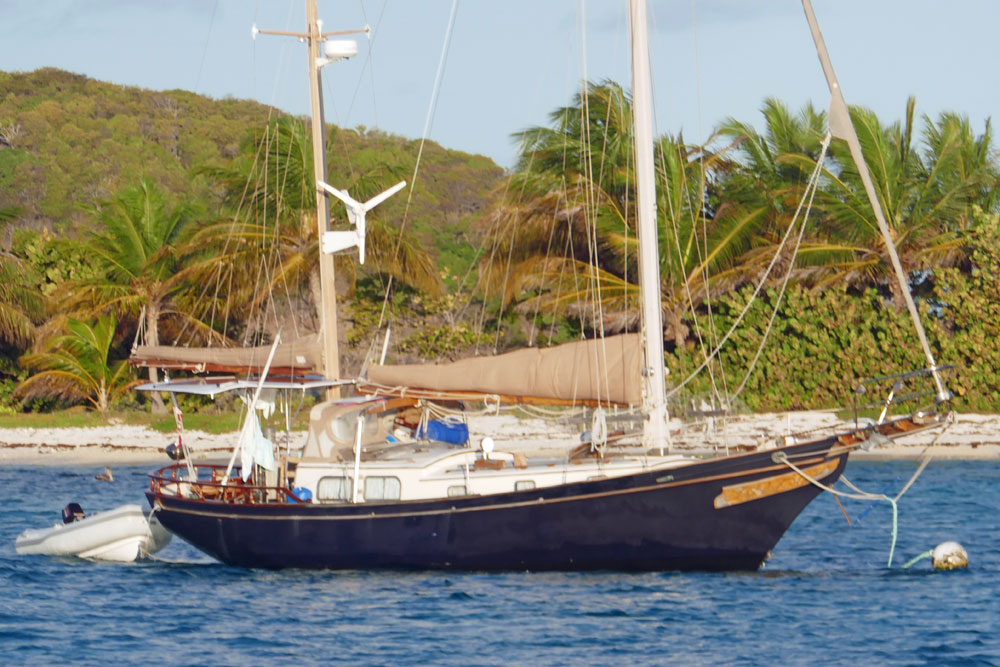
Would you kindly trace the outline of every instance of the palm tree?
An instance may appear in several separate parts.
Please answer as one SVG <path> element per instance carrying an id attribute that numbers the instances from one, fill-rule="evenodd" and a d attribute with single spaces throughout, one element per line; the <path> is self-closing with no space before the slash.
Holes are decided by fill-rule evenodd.
<path id="1" fill-rule="evenodd" d="M 483 294 L 501 294 L 503 305 L 520 299 L 522 307 L 544 305 L 563 309 L 595 327 L 613 331 L 633 326 L 638 319 L 634 179 L 631 134 L 631 103 L 626 93 L 616 83 L 586 84 L 570 106 L 551 113 L 551 127 L 533 127 L 514 135 L 520 142 L 520 156 L 515 173 L 503 187 L 512 201 L 501 207 L 491 220 L 487 235 L 490 249 L 480 267 Z M 728 166 L 723 151 L 717 153 L 686 145 L 681 136 L 657 138 L 658 206 L 662 289 L 666 334 L 682 345 L 687 333 L 682 316 L 727 281 L 750 240 L 755 214 L 734 208 L 716 211 L 708 197 L 714 181 Z"/>
<path id="2" fill-rule="evenodd" d="M 662 212 L 659 236 L 665 329 L 674 331 L 675 346 L 682 346 L 689 332 L 682 318 L 725 291 L 745 281 L 759 266 L 754 251 L 764 242 L 761 233 L 763 210 L 720 200 L 717 195 L 719 184 L 733 169 L 732 160 L 726 156 L 736 144 L 730 144 L 718 151 L 707 151 L 705 147 L 685 145 L 682 138 L 665 136 L 657 142 L 662 174 L 658 186 L 659 208 Z"/>
<path id="3" fill-rule="evenodd" d="M 193 207 L 182 205 L 171 208 L 160 190 L 151 182 L 143 180 L 137 185 L 121 191 L 111 198 L 90 209 L 94 223 L 82 239 L 84 251 L 90 259 L 93 275 L 69 282 L 62 291 L 62 300 L 69 314 L 78 317 L 110 312 L 133 321 L 143 330 L 145 344 L 158 345 L 165 334 L 170 340 L 182 335 L 189 339 L 198 340 L 218 338 L 218 334 L 198 316 L 207 306 L 192 300 L 190 268 L 199 257 L 185 243 L 194 214 Z M 162 411 L 162 399 L 153 393 L 154 409 Z M 156 369 L 150 368 L 150 381 L 157 381 Z"/>
<path id="4" fill-rule="evenodd" d="M 998 177 L 989 123 L 983 136 L 974 136 L 966 119 L 944 113 L 936 123 L 924 116 L 923 152 L 915 144 L 915 100 L 908 99 L 904 121 L 884 127 L 872 111 L 852 107 L 851 116 L 891 232 L 906 271 L 952 265 L 963 257 L 960 231 L 967 228 L 973 202 L 990 211 L 997 203 Z M 858 286 L 887 284 L 900 308 L 903 301 L 899 286 L 891 278 L 885 245 L 858 173 L 845 144 L 833 142 L 816 198 L 816 207 L 796 262 L 798 278 L 820 288 L 837 283 Z M 798 116 L 792 116 L 780 101 L 767 100 L 764 107 L 765 131 L 762 135 L 751 126 L 729 119 L 719 132 L 739 142 L 739 164 L 734 174 L 724 182 L 720 197 L 728 204 L 737 203 L 766 211 L 760 233 L 773 239 L 799 201 L 808 176 L 816 166 L 821 139 L 825 132 L 825 117 L 806 106 Z M 770 253 L 765 242 L 757 251 Z"/>
<path id="5" fill-rule="evenodd" d="M 935 123 L 928 115 L 923 117 L 924 128 L 921 139 L 924 147 L 923 160 L 925 168 L 934 173 L 929 199 L 950 203 L 959 200 L 962 204 L 952 208 L 953 214 L 944 221 L 940 232 L 953 238 L 974 227 L 975 209 L 994 212 L 1000 203 L 1000 167 L 997 162 L 997 151 L 993 144 L 991 121 L 987 119 L 983 134 L 976 137 L 967 118 L 951 112 L 943 112 Z M 949 242 L 946 247 L 942 244 L 931 244 L 939 248 L 938 261 L 950 266 L 960 259 L 951 250 L 955 244 Z"/>
<path id="6" fill-rule="evenodd" d="M 764 129 L 761 133 L 753 125 L 729 118 L 719 127 L 718 135 L 738 144 L 738 159 L 726 184 L 726 191 L 729 196 L 755 201 L 760 205 L 766 204 L 779 212 L 797 204 L 797 192 L 791 186 L 804 187 L 812 168 L 804 168 L 801 161 L 789 161 L 788 156 L 806 156 L 816 159 L 820 152 L 822 139 L 825 134 L 826 114 L 815 110 L 811 104 L 805 104 L 797 114 L 793 114 L 783 102 L 774 98 L 765 98 L 761 111 L 764 121 Z"/>
<path id="7" fill-rule="evenodd" d="M 544 307 L 548 311 L 569 313 L 594 326 L 605 324 L 613 329 L 623 327 L 627 318 L 610 314 L 627 312 L 628 281 L 622 279 L 634 262 L 634 231 L 629 234 L 628 216 L 633 213 L 629 133 L 631 110 L 625 92 L 613 81 L 587 85 L 575 96 L 573 104 L 550 113 L 551 127 L 531 127 L 513 135 L 520 145 L 518 163 L 511 177 L 500 186 L 504 200 L 487 223 L 484 258 L 480 261 L 478 290 L 487 301 L 499 295 L 501 317 L 506 306 L 516 302 L 523 309 Z M 603 289 L 599 296 L 594 290 L 598 283 Z"/>
<path id="8" fill-rule="evenodd" d="M 967 121 L 952 114 L 942 114 L 937 124 L 924 116 L 924 154 L 914 146 L 914 121 L 915 99 L 909 98 L 903 122 L 883 127 L 872 111 L 853 107 L 851 114 L 891 234 L 905 272 L 953 265 L 962 259 L 963 238 L 961 232 L 968 227 L 973 203 L 990 208 L 996 205 L 998 173 L 988 125 L 986 133 L 980 137 L 973 136 Z M 846 154 L 846 147 L 834 145 L 832 149 L 840 170 L 828 173 L 830 180 L 821 198 L 826 233 L 841 240 L 850 249 L 851 259 L 833 268 L 826 282 L 843 281 L 851 283 L 888 284 L 898 308 L 903 306 L 901 288 L 890 278 L 885 246 L 871 207 L 863 191 L 856 168 Z"/>
<path id="9" fill-rule="evenodd" d="M 26 261 L 3 250 L 0 254 L 0 341 L 22 349 L 30 343 L 34 337 L 35 325 L 43 315 L 45 304 L 37 289 L 33 269 Z M 21 206 L 0 207 L 0 224 L 13 221 L 22 215 Z"/>
<path id="10" fill-rule="evenodd" d="M 741 259 L 748 269 L 759 268 L 773 257 L 784 234 L 802 203 L 810 177 L 822 152 L 822 141 L 826 133 L 826 114 L 815 110 L 811 104 L 806 104 L 794 115 L 781 100 L 767 98 L 762 106 L 763 132 L 759 131 L 752 125 L 730 118 L 719 127 L 718 134 L 736 144 L 735 160 L 717 187 L 720 212 L 732 208 L 756 215 L 759 221 L 754 232 L 757 237 L 753 250 Z M 820 226 L 821 210 L 811 211 L 810 223 L 795 259 L 798 277 L 804 281 L 819 280 L 837 267 L 853 264 L 856 248 Z M 786 248 L 775 276 L 783 274 L 791 258 L 791 248 Z M 823 202 L 829 175 L 821 182 L 817 198 Z"/>
<path id="11" fill-rule="evenodd" d="M 24 398 L 48 397 L 77 402 L 86 402 L 102 414 L 108 410 L 112 403 L 124 395 L 140 381 L 132 379 L 129 368 L 124 360 L 109 362 L 109 351 L 114 340 L 117 321 L 113 315 L 101 315 L 93 325 L 72 318 L 68 320 L 67 333 L 54 337 L 48 341 L 43 350 L 25 355 L 20 360 L 23 367 L 36 372 L 18 386 L 15 394 Z"/>

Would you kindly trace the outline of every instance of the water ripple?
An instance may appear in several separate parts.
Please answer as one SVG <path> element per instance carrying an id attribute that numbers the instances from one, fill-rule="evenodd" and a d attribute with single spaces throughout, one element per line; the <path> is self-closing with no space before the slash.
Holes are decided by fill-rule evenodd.
<path id="1" fill-rule="evenodd" d="M 216 563 L 177 539 L 154 561 L 125 565 L 15 555 L 12 541 L 22 530 L 56 521 L 62 505 L 77 500 L 90 512 L 130 502 L 141 503 L 145 468 L 116 468 L 114 485 L 93 482 L 97 468 L 0 468 L 0 577 L 6 594 L 0 597 L 0 647 L 7 663 L 107 665 L 109 661 L 167 664 L 295 664 L 323 662 L 450 665 L 675 663 L 772 664 L 1000 664 L 1000 642 L 994 627 L 1000 615 L 1000 560 L 996 536 L 1000 534 L 1000 463 L 933 463 L 901 502 L 895 568 L 886 569 L 891 517 L 887 506 L 847 502 L 844 507 L 852 518 L 868 510 L 862 522 L 851 528 L 831 496 L 821 496 L 804 512 L 761 571 L 746 573 L 493 573 L 274 571 L 236 569 Z M 926 559 L 903 571 L 899 565 L 946 539 L 960 540 L 970 553 L 971 567 L 963 572 L 934 572 Z M 847 474 L 863 488 L 880 489 L 912 474 L 912 463 L 851 463 Z"/>

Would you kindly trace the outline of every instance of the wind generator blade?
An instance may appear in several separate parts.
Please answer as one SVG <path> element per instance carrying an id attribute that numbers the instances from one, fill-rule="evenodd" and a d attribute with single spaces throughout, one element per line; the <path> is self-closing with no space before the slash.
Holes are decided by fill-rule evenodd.
<path id="1" fill-rule="evenodd" d="M 321 180 L 317 180 L 317 186 L 320 188 L 333 195 L 342 201 L 350 208 L 362 208 L 361 204 L 352 198 L 346 190 L 342 191 L 335 188 Z"/>
<path id="2" fill-rule="evenodd" d="M 406 186 L 406 180 L 400 182 L 378 195 L 367 201 L 363 206 L 366 211 L 370 210 L 390 197 L 401 189 Z"/>
<path id="3" fill-rule="evenodd" d="M 359 214 L 363 214 L 365 209 L 363 205 L 351 197 L 346 190 L 339 190 L 322 181 L 317 181 L 317 186 L 337 198 L 345 204 L 347 210 L 349 221 L 353 224 Z"/>

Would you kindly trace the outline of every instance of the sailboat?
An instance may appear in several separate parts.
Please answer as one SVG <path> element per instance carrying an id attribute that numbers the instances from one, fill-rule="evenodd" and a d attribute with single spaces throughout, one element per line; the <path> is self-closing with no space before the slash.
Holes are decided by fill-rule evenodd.
<path id="1" fill-rule="evenodd" d="M 383 568 L 563 570 L 751 570 L 760 568 L 791 523 L 815 497 L 838 480 L 852 451 L 943 425 L 949 397 L 923 336 L 929 368 L 896 378 L 931 377 L 936 385 L 907 415 L 846 423 L 840 432 L 784 441 L 752 451 L 705 457 L 673 451 L 668 423 L 656 238 L 655 188 L 645 0 L 630 0 L 630 10 L 642 300 L 642 331 L 437 365 L 371 366 L 365 378 L 339 380 L 334 326 L 327 317 L 320 340 L 297 343 L 299 353 L 276 344 L 235 359 L 184 360 L 185 351 L 137 349 L 137 362 L 200 370 L 243 371 L 245 378 L 203 378 L 145 386 L 150 390 L 214 394 L 232 388 L 247 392 L 250 415 L 228 465 L 196 465 L 189 460 L 152 472 L 147 498 L 163 526 L 224 564 L 255 568 Z M 538 458 L 506 446 L 500 434 L 470 443 L 466 423 L 447 415 L 473 403 L 589 406 L 592 426 L 569 456 Z M 326 184 L 319 66 L 355 49 L 322 33 L 313 1 L 307 3 L 307 32 L 297 35 L 309 44 L 319 232 L 329 249 L 363 248 L 364 206 Z M 333 398 L 312 407 L 307 441 L 300 455 L 268 459 L 269 441 L 261 436 L 254 410 L 264 390 L 330 386 L 352 387 L 352 395 Z M 857 141 L 808 0 L 802 0 L 832 92 L 831 129 L 855 148 Z M 327 230 L 330 194 L 353 206 L 356 229 L 348 233 Z M 614 446 L 608 424 L 639 425 Z M 325 363 L 319 378 L 313 353 Z"/>

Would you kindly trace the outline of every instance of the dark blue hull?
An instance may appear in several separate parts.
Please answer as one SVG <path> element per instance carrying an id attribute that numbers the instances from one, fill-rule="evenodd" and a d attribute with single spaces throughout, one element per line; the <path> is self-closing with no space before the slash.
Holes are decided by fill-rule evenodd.
<path id="1" fill-rule="evenodd" d="M 821 490 L 773 460 L 771 451 L 710 460 L 679 468 L 641 473 L 623 477 L 495 495 L 389 503 L 337 504 L 238 504 L 146 493 L 162 524 L 181 538 L 224 563 L 242 567 L 355 569 L 390 568 L 499 570 L 752 570 L 758 568 L 800 512 Z M 783 448 L 791 461 L 820 471 L 823 483 L 830 485 L 842 474 L 848 451 L 832 439 Z M 729 504 L 719 499 L 735 487 L 739 491 L 750 486 L 750 499 Z"/>

